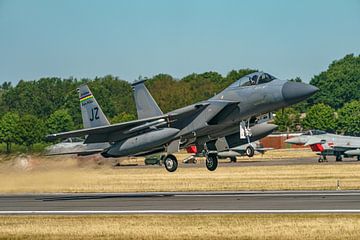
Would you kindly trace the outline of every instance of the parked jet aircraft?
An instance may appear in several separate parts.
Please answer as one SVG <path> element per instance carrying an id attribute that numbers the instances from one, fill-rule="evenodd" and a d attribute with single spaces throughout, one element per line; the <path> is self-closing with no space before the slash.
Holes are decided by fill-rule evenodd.
<path id="1" fill-rule="evenodd" d="M 285 140 L 286 143 L 302 145 L 306 146 L 310 146 L 312 150 L 319 153 L 319 162 L 326 161 L 326 156 L 336 156 L 336 161 L 342 161 L 342 157 L 357 157 L 360 162 L 360 137 L 356 137 L 339 135 L 327 133 L 325 131 L 315 130 L 310 130 L 299 136 Z"/>
<path id="2" fill-rule="evenodd" d="M 256 124 L 250 128 L 251 136 L 249 139 L 250 143 L 245 139 L 240 139 L 238 146 L 227 147 L 227 142 L 226 138 L 219 138 L 215 144 L 217 149 L 221 149 L 226 148 L 226 150 L 218 152 L 218 158 L 226 158 L 228 157 L 233 160 L 236 159 L 236 156 L 246 156 L 250 157 L 254 156 L 255 152 L 263 153 L 270 149 L 260 147 L 256 141 L 272 133 L 278 126 L 274 124 L 269 124 L 266 122 L 264 123 Z M 226 147 L 222 147 L 222 145 L 225 146 Z"/>
<path id="3" fill-rule="evenodd" d="M 111 145 L 101 152 L 102 156 L 107 157 L 135 156 L 148 155 L 159 152 L 166 152 L 166 157 L 164 158 L 165 168 L 170 172 L 176 171 L 178 164 L 177 159 L 173 154 L 181 148 L 185 148 L 194 145 L 198 152 L 206 151 L 206 166 L 208 170 L 214 171 L 218 165 L 217 153 L 239 145 L 244 138 L 250 143 L 251 132 L 250 127 L 256 124 L 256 117 L 269 112 L 300 102 L 315 93 L 318 89 L 313 86 L 303 83 L 291 82 L 277 79 L 269 74 L 261 72 L 256 72 L 243 77 L 212 98 L 164 114 L 149 93 L 142 81 L 134 83 L 133 87 L 139 97 L 135 98 L 138 116 L 138 120 L 110 125 L 106 125 L 105 117 L 91 93 L 87 87 L 80 87 L 80 98 L 81 104 L 88 117 L 88 122 L 92 123 L 92 127 L 73 131 L 48 135 L 48 139 L 53 139 L 86 136 L 85 144 L 96 143 L 107 143 Z M 225 138 L 224 143 L 218 143 L 218 138 Z M 254 152 L 253 147 L 249 144 L 249 151 Z"/>
<path id="4" fill-rule="evenodd" d="M 227 151 L 219 152 L 218 154 L 218 158 L 220 159 L 224 159 L 228 158 L 232 161 L 230 162 L 236 162 L 238 156 L 248 156 L 246 152 L 247 148 L 250 145 L 247 143 L 230 149 Z M 273 150 L 273 148 L 266 148 L 262 147 L 260 143 L 257 141 L 253 142 L 251 142 L 252 147 L 254 148 L 255 152 L 254 154 L 264 154 L 266 151 Z"/>

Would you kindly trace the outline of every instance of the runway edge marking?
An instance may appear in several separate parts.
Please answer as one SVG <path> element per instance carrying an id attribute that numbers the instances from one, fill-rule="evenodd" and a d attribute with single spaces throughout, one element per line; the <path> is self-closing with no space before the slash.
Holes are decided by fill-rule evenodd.
<path id="1" fill-rule="evenodd" d="M 209 213 L 270 213 L 323 213 L 360 213 L 360 209 L 315 209 L 311 210 L 67 210 L 48 210 L 38 210 L 30 211 L 32 210 L 24 211 L 10 211 L 0 211 L 0 215 L 26 215 L 37 214 L 41 215 L 52 214 L 98 214 L 193 214 L 200 213 L 198 214 Z"/>

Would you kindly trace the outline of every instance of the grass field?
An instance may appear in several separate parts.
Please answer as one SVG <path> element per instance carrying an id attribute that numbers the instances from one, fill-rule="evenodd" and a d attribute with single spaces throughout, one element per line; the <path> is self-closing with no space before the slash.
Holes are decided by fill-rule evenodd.
<path id="1" fill-rule="evenodd" d="M 214 172 L 207 171 L 205 167 L 197 168 L 185 168 L 181 166 L 175 173 L 169 173 L 162 167 L 118 168 L 114 169 L 109 166 L 101 166 L 95 165 L 79 167 L 79 162 L 70 159 L 66 160 L 50 160 L 29 170 L 19 170 L 15 167 L 4 164 L 0 168 L 1 183 L 0 192 L 5 193 L 58 192 L 123 192 L 156 191 L 187 191 L 236 190 L 336 190 L 339 179 L 341 189 L 360 189 L 360 165 L 355 162 L 351 164 L 322 164 L 269 166 L 221 166 Z M 34 161 L 45 161 L 35 159 Z"/>
<path id="2" fill-rule="evenodd" d="M 326 214 L 316 215 L 309 214 L 305 215 L 271 215 L 136 215 L 114 216 L 0 216 L 0 239 L 100 239 L 198 239 L 312 239 L 360 239 L 360 215 L 330 215 Z"/>

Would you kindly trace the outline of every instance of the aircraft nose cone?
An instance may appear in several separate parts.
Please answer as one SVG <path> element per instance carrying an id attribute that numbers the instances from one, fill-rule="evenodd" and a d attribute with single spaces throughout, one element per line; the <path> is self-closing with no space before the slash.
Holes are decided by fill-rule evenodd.
<path id="1" fill-rule="evenodd" d="M 308 84 L 296 82 L 289 82 L 291 81 L 284 83 L 282 90 L 282 94 L 285 102 L 293 104 L 301 101 L 309 97 L 319 90 L 317 87 Z"/>

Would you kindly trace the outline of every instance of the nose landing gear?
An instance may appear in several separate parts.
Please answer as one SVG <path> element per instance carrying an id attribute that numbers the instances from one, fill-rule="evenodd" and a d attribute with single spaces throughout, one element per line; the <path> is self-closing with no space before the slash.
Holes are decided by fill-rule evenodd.
<path id="1" fill-rule="evenodd" d="M 253 157 L 255 153 L 255 150 L 253 146 L 252 145 L 250 138 L 252 134 L 250 130 L 250 118 L 249 120 L 240 122 L 240 139 L 246 139 L 248 143 L 248 145 L 246 149 L 245 150 L 245 154 L 249 157 Z"/>
<path id="2" fill-rule="evenodd" d="M 255 151 L 252 145 L 250 145 L 246 148 L 245 152 L 248 157 L 253 157 L 255 152 Z"/>
<path id="3" fill-rule="evenodd" d="M 206 156 L 206 161 L 205 161 L 207 169 L 210 171 L 212 171 L 216 170 L 216 169 L 218 165 L 218 158 L 216 153 L 208 153 Z"/>

